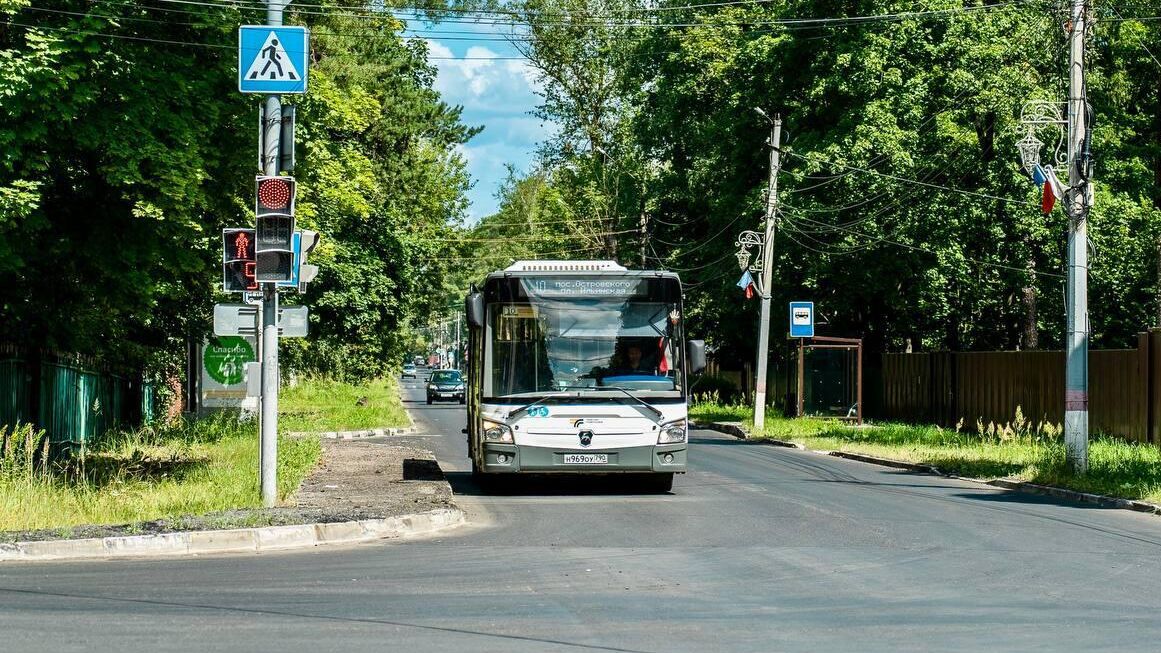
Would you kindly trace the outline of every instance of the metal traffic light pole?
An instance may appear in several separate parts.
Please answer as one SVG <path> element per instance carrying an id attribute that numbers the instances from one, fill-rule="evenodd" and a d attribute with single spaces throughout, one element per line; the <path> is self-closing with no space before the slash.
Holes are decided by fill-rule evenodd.
<path id="1" fill-rule="evenodd" d="M 260 333 L 262 365 L 260 437 L 260 485 L 262 501 L 265 507 L 273 507 L 277 501 L 277 434 L 279 378 L 277 313 L 278 309 L 278 294 L 275 282 L 262 283 L 263 296 L 261 318 L 262 328 Z M 265 175 L 274 176 L 279 175 L 281 120 L 281 103 L 279 94 L 265 96 L 264 150 L 263 165 Z M 267 26 L 282 26 L 284 0 L 267 0 Z"/>

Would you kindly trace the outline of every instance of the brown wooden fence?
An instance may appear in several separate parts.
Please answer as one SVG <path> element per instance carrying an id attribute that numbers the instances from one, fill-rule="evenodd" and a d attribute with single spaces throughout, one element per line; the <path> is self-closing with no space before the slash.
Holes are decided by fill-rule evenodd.
<path id="1" fill-rule="evenodd" d="M 1013 420 L 1018 406 L 1029 421 L 1062 424 L 1064 409 L 1064 353 L 1059 351 L 1029 351 L 1021 352 L 941 352 L 882 355 L 882 402 L 873 413 L 882 418 L 902 421 L 934 423 L 950 427 L 963 420 L 965 428 L 974 429 L 977 421 L 1005 424 Z M 1089 418 L 1091 431 L 1142 441 L 1161 442 L 1161 329 L 1139 334 L 1137 349 L 1089 351 Z"/>

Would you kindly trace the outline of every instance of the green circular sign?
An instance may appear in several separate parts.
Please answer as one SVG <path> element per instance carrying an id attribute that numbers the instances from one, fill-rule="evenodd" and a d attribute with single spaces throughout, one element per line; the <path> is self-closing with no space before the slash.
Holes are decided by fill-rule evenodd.
<path id="1" fill-rule="evenodd" d="M 206 371 L 212 379 L 223 385 L 234 385 L 245 381 L 245 364 L 255 360 L 255 355 L 252 346 L 243 337 L 235 336 L 224 336 L 210 340 L 204 349 L 203 356 L 203 364 Z"/>

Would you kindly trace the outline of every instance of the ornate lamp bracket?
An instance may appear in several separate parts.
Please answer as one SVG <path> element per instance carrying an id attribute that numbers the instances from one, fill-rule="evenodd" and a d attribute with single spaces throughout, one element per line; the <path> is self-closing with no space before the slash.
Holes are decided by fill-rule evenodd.
<path id="1" fill-rule="evenodd" d="M 1032 100 L 1025 103 L 1021 111 L 1020 122 L 1025 131 L 1025 135 L 1017 144 L 1023 168 L 1029 175 L 1040 161 L 1040 151 L 1044 144 L 1037 136 L 1037 131 L 1046 130 L 1055 135 L 1054 159 L 1057 166 L 1065 165 L 1067 161 L 1067 153 L 1064 147 L 1067 122 L 1062 111 L 1063 104 L 1044 100 Z"/>
<path id="2" fill-rule="evenodd" d="M 762 255 L 764 244 L 764 237 L 761 233 L 754 231 L 748 230 L 740 233 L 735 245 L 740 248 L 736 254 L 739 263 L 740 269 L 744 270 L 748 268 L 753 272 L 762 272 L 763 268 L 763 259 Z M 757 256 L 755 261 L 751 264 L 752 255 L 750 249 L 757 246 Z"/>

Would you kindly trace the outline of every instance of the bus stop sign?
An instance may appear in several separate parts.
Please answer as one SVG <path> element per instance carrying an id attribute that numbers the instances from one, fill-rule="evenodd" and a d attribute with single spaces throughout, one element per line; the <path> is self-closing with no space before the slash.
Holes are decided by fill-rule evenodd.
<path id="1" fill-rule="evenodd" d="M 789 306 L 790 318 L 790 337 L 795 338 L 814 338 L 813 302 L 790 302 Z"/>

